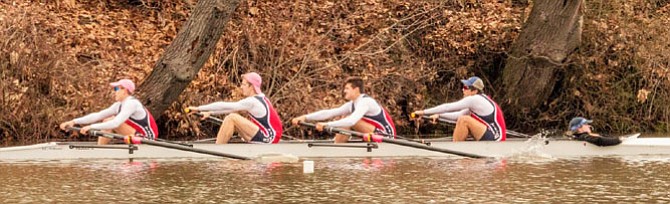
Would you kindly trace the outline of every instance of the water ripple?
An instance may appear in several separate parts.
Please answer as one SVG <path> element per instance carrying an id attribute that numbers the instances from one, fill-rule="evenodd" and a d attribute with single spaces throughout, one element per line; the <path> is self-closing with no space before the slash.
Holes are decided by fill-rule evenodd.
<path id="1" fill-rule="evenodd" d="M 531 202 L 535 203 L 584 202 L 610 203 L 615 202 L 670 203 L 670 195 L 666 192 L 670 185 L 670 175 L 666 173 L 670 166 L 668 158 L 626 157 L 621 158 L 547 159 L 537 163 L 536 158 L 476 159 L 327 159 L 315 160 L 315 172 L 311 174 L 302 174 L 302 163 L 261 163 L 245 161 L 143 161 L 129 162 L 116 160 L 57 163 L 0 164 L 0 199 L 3 203 L 90 202 L 103 201 L 113 203 L 157 202 L 232 203 L 422 203 L 470 203 L 474 202 L 499 203 Z"/>

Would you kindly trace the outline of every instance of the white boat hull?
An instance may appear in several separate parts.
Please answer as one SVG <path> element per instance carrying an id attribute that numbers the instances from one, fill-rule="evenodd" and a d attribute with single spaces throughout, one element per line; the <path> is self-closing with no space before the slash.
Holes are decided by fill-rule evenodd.
<path id="1" fill-rule="evenodd" d="M 500 142 L 483 141 L 479 142 L 470 141 L 466 142 L 432 142 L 431 146 L 456 151 L 491 157 L 508 157 L 518 155 L 535 155 L 559 158 L 574 157 L 618 156 L 635 155 L 670 155 L 670 138 L 635 138 L 624 141 L 621 145 L 606 147 L 600 147 L 581 141 L 532 139 L 527 141 L 515 140 Z M 368 152 L 366 148 L 324 147 L 309 147 L 307 143 L 291 143 L 268 144 L 229 144 L 225 145 L 207 144 L 194 144 L 194 148 L 202 149 L 255 158 L 275 154 L 290 155 L 300 158 L 349 158 L 372 157 L 457 157 L 449 154 L 385 143 L 380 143 L 377 148 Z M 215 156 L 147 145 L 136 145 L 137 149 L 131 152 L 127 149 L 71 148 L 70 145 L 93 145 L 89 143 L 45 143 L 28 146 L 0 148 L 0 161 L 31 161 L 64 160 L 107 159 L 141 159 L 218 158 Z M 351 145 L 364 147 L 367 143 L 347 143 Z M 128 145 L 108 145 L 115 147 L 128 147 Z"/>

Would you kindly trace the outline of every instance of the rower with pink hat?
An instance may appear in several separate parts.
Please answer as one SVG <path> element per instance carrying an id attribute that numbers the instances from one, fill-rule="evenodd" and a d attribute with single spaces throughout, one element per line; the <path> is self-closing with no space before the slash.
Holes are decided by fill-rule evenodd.
<path id="1" fill-rule="evenodd" d="M 242 81 L 240 85 L 243 94 L 246 98 L 236 102 L 215 102 L 210 104 L 199 106 L 191 106 L 187 108 L 194 113 L 199 112 L 203 115 L 202 120 L 213 114 L 228 114 L 223 120 L 217 136 L 216 144 L 224 144 L 228 142 L 236 130 L 238 135 L 246 141 L 258 143 L 278 143 L 281 137 L 283 129 L 282 123 L 277 112 L 272 105 L 270 101 L 261 91 L 262 79 L 258 73 L 252 72 L 242 75 Z M 245 111 L 248 117 L 246 118 L 235 112 L 241 111 Z"/>
<path id="2" fill-rule="evenodd" d="M 109 84 L 113 89 L 113 95 L 116 102 L 106 109 L 78 118 L 60 124 L 60 128 L 65 130 L 77 124 L 91 124 L 81 128 L 80 133 L 87 134 L 90 129 L 108 131 L 123 135 L 132 135 L 144 137 L 151 140 L 158 138 L 158 130 L 157 125 L 152 115 L 143 105 L 139 100 L 132 96 L 135 90 L 135 86 L 134 82 L 128 79 L 123 79 Z M 112 140 L 104 137 L 98 137 L 98 145 L 107 144 Z"/>

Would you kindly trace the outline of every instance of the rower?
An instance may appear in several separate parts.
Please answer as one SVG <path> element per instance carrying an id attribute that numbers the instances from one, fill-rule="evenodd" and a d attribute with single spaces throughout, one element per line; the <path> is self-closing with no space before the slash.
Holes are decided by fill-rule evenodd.
<path id="1" fill-rule="evenodd" d="M 140 101 L 131 95 L 135 89 L 135 85 L 130 79 L 123 79 L 109 84 L 113 87 L 113 94 L 116 102 L 106 109 L 69 121 L 60 124 L 61 129 L 66 130 L 76 124 L 91 124 L 80 129 L 81 134 L 87 134 L 89 129 L 95 129 L 107 132 L 113 132 L 122 135 L 131 135 L 144 137 L 151 140 L 158 138 L 158 129 L 154 119 L 150 112 L 146 109 Z M 98 145 L 107 144 L 112 140 L 104 137 L 98 137 Z M 102 120 L 102 123 L 95 123 Z"/>
<path id="2" fill-rule="evenodd" d="M 416 111 L 413 114 L 422 115 L 426 114 L 435 120 L 440 118 L 450 120 L 456 120 L 456 125 L 453 135 L 453 141 L 464 141 L 469 135 L 473 136 L 475 140 L 496 141 L 506 141 L 506 128 L 503 113 L 499 106 L 488 96 L 483 93 L 484 83 L 479 77 L 473 76 L 466 80 L 460 80 L 464 85 L 462 89 L 464 97 L 458 101 L 450 103 L 446 103 L 429 109 Z"/>
<path id="3" fill-rule="evenodd" d="M 589 125 L 594 121 L 581 117 L 576 117 L 570 120 L 569 127 L 568 136 L 573 139 L 581 141 L 585 141 L 598 146 L 612 146 L 620 144 L 623 141 L 619 138 L 615 137 L 605 137 L 598 134 L 592 132 L 591 127 L 593 126 Z"/>
<path id="4" fill-rule="evenodd" d="M 262 93 L 261 89 L 262 77 L 257 73 L 252 72 L 242 75 L 242 81 L 240 85 L 243 94 L 246 98 L 236 102 L 217 102 L 196 107 L 190 106 L 191 113 L 198 112 L 202 113 L 202 119 L 206 119 L 213 114 L 228 114 L 223 120 L 221 126 L 217 135 L 216 144 L 227 144 L 235 131 L 246 141 L 258 143 L 278 143 L 282 135 L 283 128 L 281 120 L 278 114 L 267 97 Z M 248 119 L 235 112 L 244 111 L 247 113 Z"/>
<path id="5" fill-rule="evenodd" d="M 297 125 L 308 120 L 315 121 L 327 120 L 334 117 L 348 115 L 347 117 L 338 120 L 325 123 L 321 122 L 315 124 L 315 128 L 319 131 L 323 131 L 325 127 L 331 127 L 347 129 L 352 129 L 358 132 L 367 133 L 374 133 L 383 135 L 390 138 L 395 138 L 396 133 L 394 124 L 392 118 L 382 106 L 375 100 L 364 92 L 364 83 L 362 79 L 357 77 L 353 77 L 346 80 L 344 88 L 345 99 L 350 101 L 337 108 L 319 111 L 297 117 L 292 120 L 293 125 Z M 336 134 L 334 143 L 344 143 L 349 140 L 349 136 L 340 134 Z"/>

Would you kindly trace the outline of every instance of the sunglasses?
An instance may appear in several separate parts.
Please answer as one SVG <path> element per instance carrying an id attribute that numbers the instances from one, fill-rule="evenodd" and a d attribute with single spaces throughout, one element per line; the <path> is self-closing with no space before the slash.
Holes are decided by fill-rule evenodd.
<path id="1" fill-rule="evenodd" d="M 119 89 L 123 89 L 122 88 L 118 86 L 114 86 L 113 88 L 115 92 L 121 90 Z"/>

